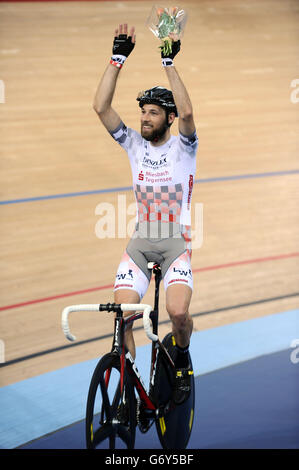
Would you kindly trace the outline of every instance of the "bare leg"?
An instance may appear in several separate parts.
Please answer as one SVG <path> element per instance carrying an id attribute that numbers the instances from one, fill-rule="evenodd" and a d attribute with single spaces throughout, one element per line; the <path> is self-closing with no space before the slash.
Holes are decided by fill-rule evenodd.
<path id="1" fill-rule="evenodd" d="M 140 303 L 140 299 L 139 295 L 136 291 L 129 289 L 120 289 L 114 292 L 114 302 L 118 304 L 125 303 L 136 304 Z M 125 330 L 125 343 L 133 358 L 135 359 L 136 353 L 134 337 L 133 338 L 132 324 Z M 135 312 L 125 312 L 124 315 L 125 317 L 130 315 Z"/>
<path id="2" fill-rule="evenodd" d="M 191 288 L 182 284 L 175 284 L 168 287 L 166 291 L 166 308 L 172 322 L 172 329 L 177 345 L 182 348 L 185 348 L 189 345 L 193 327 L 193 320 L 188 311 L 192 294 Z"/>
<path id="3" fill-rule="evenodd" d="M 176 404 L 180 404 L 187 400 L 190 395 L 191 389 L 191 373 L 189 361 L 189 345 L 193 327 L 193 320 L 188 311 L 191 299 L 192 291 L 190 287 L 182 284 L 174 284 L 167 287 L 166 296 L 166 307 L 172 323 L 172 329 L 175 339 L 177 347 L 177 354 L 175 360 L 175 366 L 177 370 L 174 386 L 173 400 Z"/>

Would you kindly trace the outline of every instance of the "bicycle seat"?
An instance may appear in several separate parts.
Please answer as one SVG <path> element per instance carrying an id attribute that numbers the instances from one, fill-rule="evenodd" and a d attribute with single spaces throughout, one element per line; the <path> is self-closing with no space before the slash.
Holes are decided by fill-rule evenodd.
<path id="1" fill-rule="evenodd" d="M 156 269 L 160 268 L 160 264 L 156 262 L 148 262 L 147 266 L 149 267 L 147 268 L 151 270 L 155 268 Z"/>

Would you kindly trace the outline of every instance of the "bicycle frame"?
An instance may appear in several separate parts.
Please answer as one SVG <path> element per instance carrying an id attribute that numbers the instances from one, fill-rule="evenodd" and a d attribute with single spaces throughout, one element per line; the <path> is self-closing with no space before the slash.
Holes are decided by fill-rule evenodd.
<path id="1" fill-rule="evenodd" d="M 95 448 L 96 444 L 109 437 L 110 448 L 115 448 L 115 442 L 116 432 L 129 448 L 134 447 L 136 423 L 142 433 L 146 433 L 155 421 L 160 443 L 164 449 L 186 448 L 191 433 L 194 413 L 194 377 L 192 385 L 192 392 L 186 401 L 178 405 L 174 403 L 172 393 L 175 377 L 175 367 L 172 357 L 176 356 L 172 333 L 168 333 L 161 343 L 158 336 L 159 300 L 159 287 L 161 279 L 161 271 L 160 266 L 154 263 L 149 263 L 148 268 L 153 272 L 155 280 L 155 287 L 154 310 L 150 305 L 142 304 L 96 304 L 74 305 L 66 307 L 62 313 L 62 329 L 68 340 L 75 341 L 76 337 L 71 334 L 68 322 L 68 317 L 71 312 L 86 311 L 106 311 L 115 313 L 113 338 L 111 351 L 103 356 L 98 363 L 91 380 L 87 402 L 86 417 L 86 440 L 88 448 Z M 147 391 L 134 360 L 125 345 L 125 331 L 126 327 L 142 317 L 145 332 L 152 343 L 150 369 L 149 390 Z M 105 401 L 102 405 L 100 427 L 96 429 L 94 434 L 93 422 L 95 418 L 94 407 L 96 394 L 99 386 Z M 113 379 L 110 384 L 110 377 L 116 377 L 114 368 L 120 372 L 116 391 L 114 395 L 113 402 L 109 403 L 108 392 L 108 385 L 113 385 L 109 389 L 113 390 L 115 384 Z M 124 316 L 124 312 L 136 312 L 128 316 Z M 175 423 L 181 422 L 179 432 Z M 124 410 L 128 410 L 129 415 L 123 415 Z M 138 393 L 136 398 L 134 389 Z M 98 439 L 93 440 L 96 434 Z"/>
<path id="2" fill-rule="evenodd" d="M 158 351 L 160 352 L 173 370 L 174 370 L 175 366 L 167 350 L 157 337 L 157 341 L 152 341 L 150 378 L 149 383 L 149 395 L 147 392 L 141 376 L 129 351 L 126 352 L 124 341 L 124 334 L 126 326 L 143 317 L 143 312 L 139 313 L 135 313 L 126 318 L 123 317 L 123 310 L 115 304 L 115 311 L 116 313 L 114 329 L 114 334 L 111 353 L 120 357 L 121 369 L 121 394 L 123 391 L 123 381 L 125 366 L 137 391 L 144 408 L 149 411 L 155 412 L 157 408 L 151 397 L 151 391 L 154 384 L 157 357 Z M 149 315 L 152 322 L 152 330 L 154 335 L 157 335 L 158 331 L 159 303 L 159 289 L 161 278 L 161 271 L 158 265 L 153 265 L 153 271 L 155 278 L 155 287 L 154 308 Z"/>

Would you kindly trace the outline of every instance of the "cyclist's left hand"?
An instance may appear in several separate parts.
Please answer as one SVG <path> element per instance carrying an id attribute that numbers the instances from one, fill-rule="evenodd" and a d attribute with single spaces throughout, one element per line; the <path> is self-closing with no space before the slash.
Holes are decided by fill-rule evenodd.
<path id="1" fill-rule="evenodd" d="M 169 33 L 169 38 L 172 39 L 172 50 L 170 53 L 166 54 L 163 53 L 163 49 L 161 49 L 161 57 L 164 58 L 169 58 L 173 60 L 174 58 L 180 50 L 181 43 L 179 39 L 179 36 L 173 33 Z"/>

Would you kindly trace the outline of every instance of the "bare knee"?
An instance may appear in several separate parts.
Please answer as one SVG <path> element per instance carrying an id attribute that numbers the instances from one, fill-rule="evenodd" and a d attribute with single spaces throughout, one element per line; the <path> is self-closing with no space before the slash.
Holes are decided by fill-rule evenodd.
<path id="1" fill-rule="evenodd" d="M 187 325 L 190 319 L 190 316 L 188 310 L 189 304 L 186 302 L 169 302 L 166 307 L 167 311 L 172 322 L 180 329 L 184 329 Z"/>

